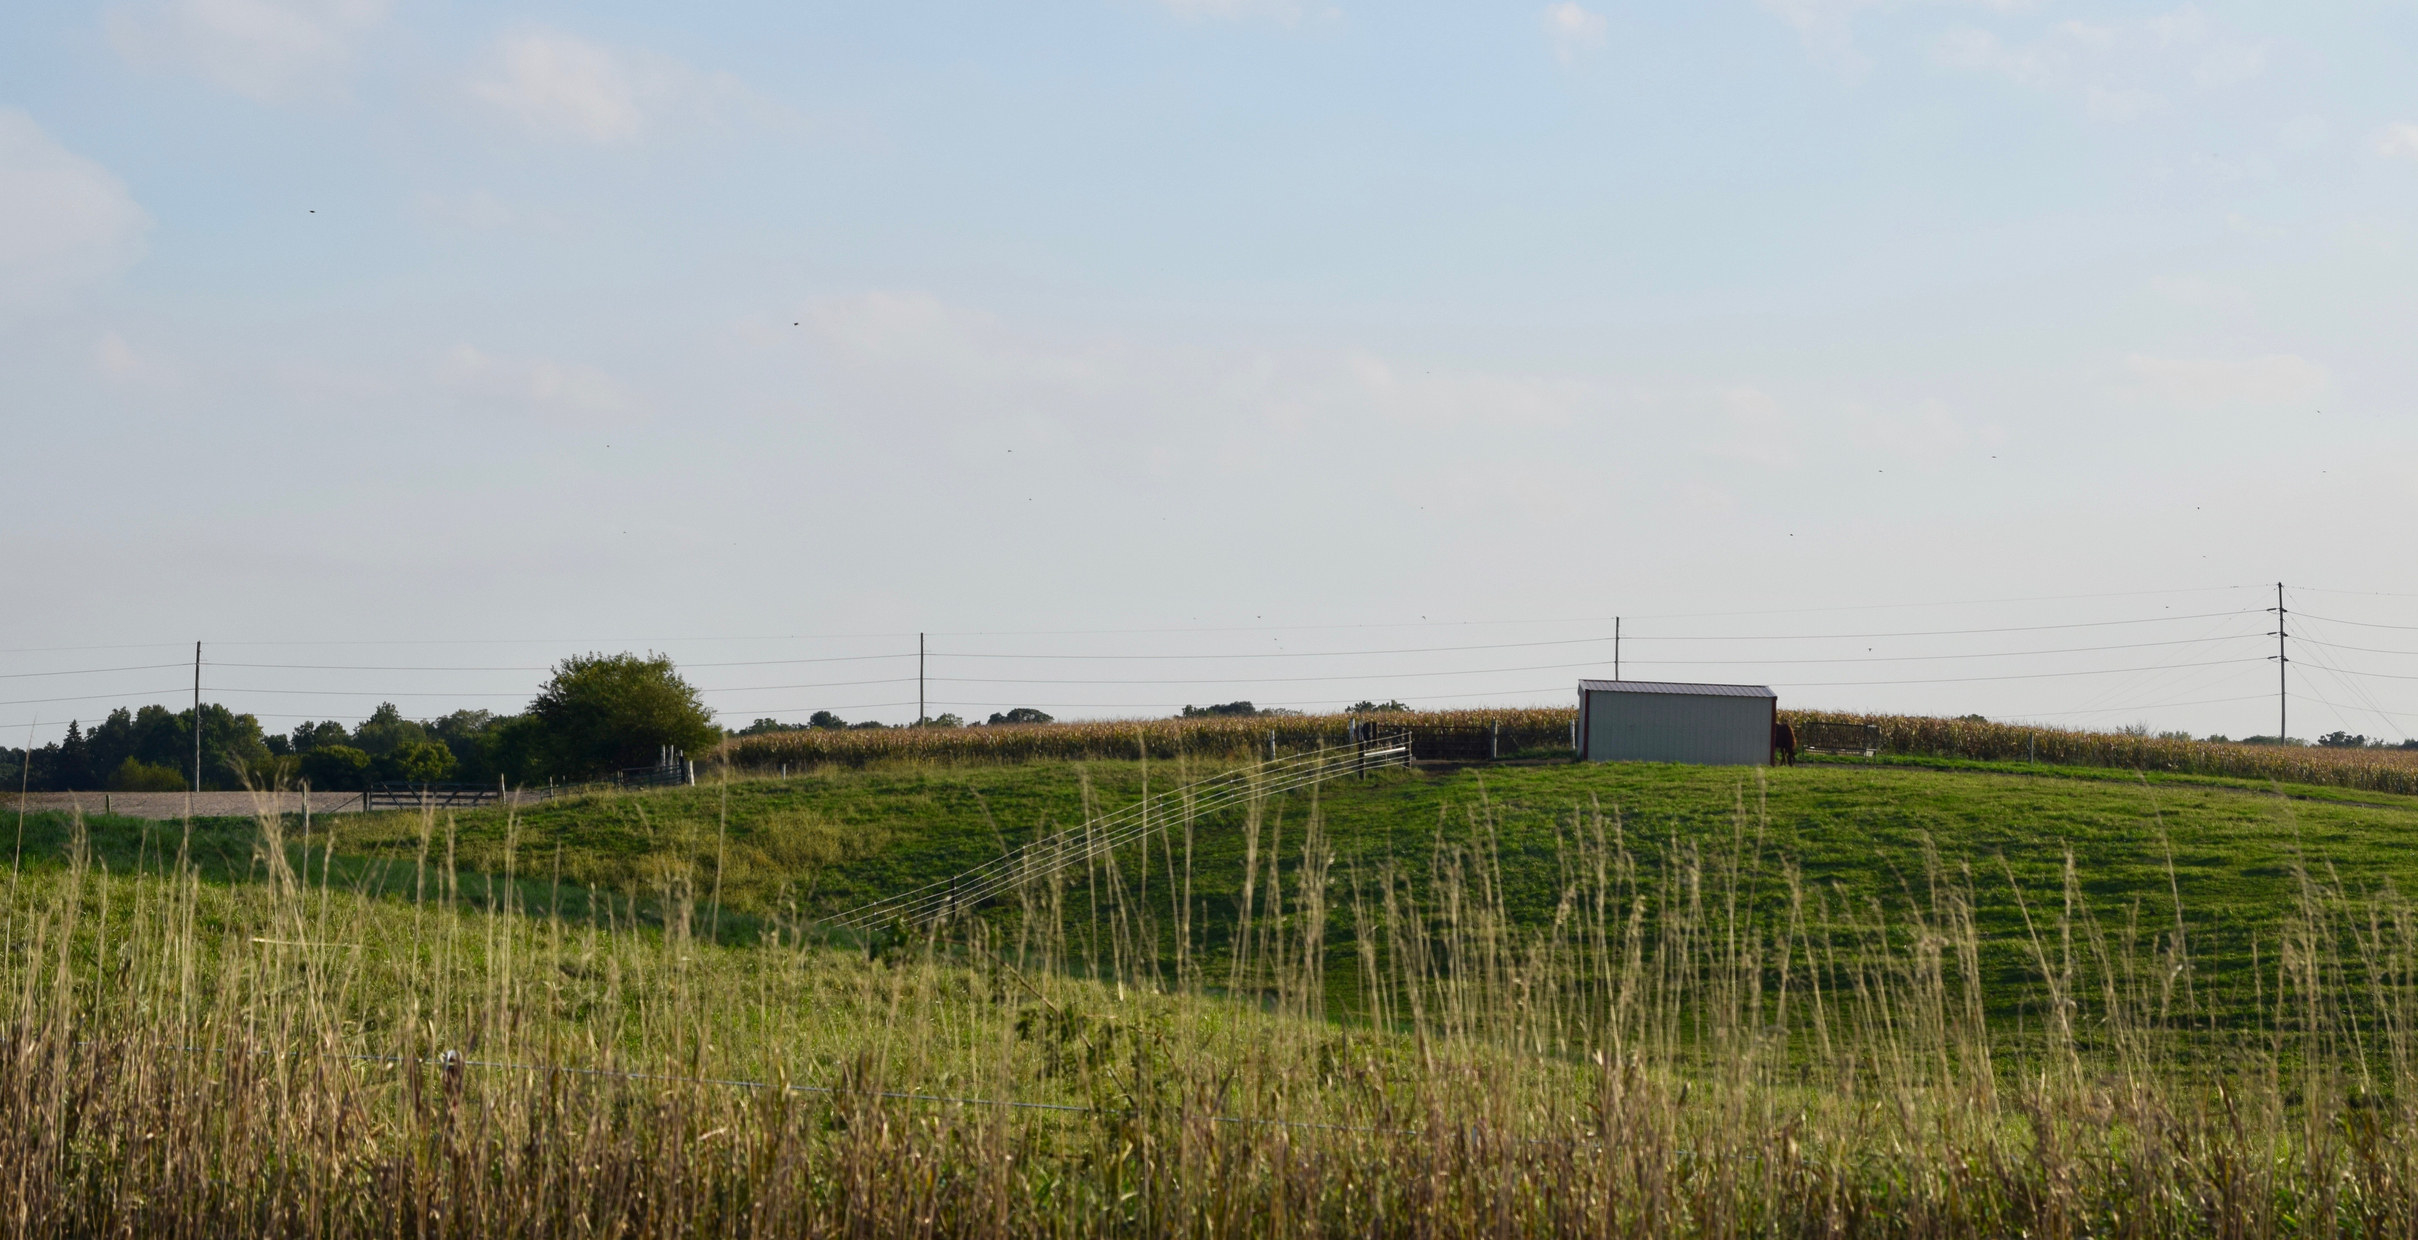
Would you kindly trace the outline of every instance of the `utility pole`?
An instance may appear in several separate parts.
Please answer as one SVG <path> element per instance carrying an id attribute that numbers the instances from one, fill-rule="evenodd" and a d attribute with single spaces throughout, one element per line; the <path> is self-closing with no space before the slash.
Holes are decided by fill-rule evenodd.
<path id="1" fill-rule="evenodd" d="M 2283 595 L 2283 583 L 2277 582 L 2277 605 L 2272 609 L 2278 618 L 2278 628 L 2274 633 L 2278 640 L 2278 653 L 2274 657 L 2278 663 L 2278 709 L 2279 713 L 2278 744 L 2288 741 L 2288 727 L 2286 666 L 2288 658 L 2285 652 L 2286 622 L 2286 612 Z"/>
<path id="2" fill-rule="evenodd" d="M 1621 679 L 1621 617 L 1615 616 L 1615 674 L 1613 679 L 1617 681 Z"/>
<path id="3" fill-rule="evenodd" d="M 917 722 L 920 726 L 927 719 L 926 692 L 925 685 L 926 635 L 919 631 L 918 640 L 918 714 Z"/>
<path id="4" fill-rule="evenodd" d="M 194 751 L 192 779 L 192 790 L 196 795 L 200 791 L 202 754 L 201 730 L 202 726 L 200 695 L 202 643 L 196 640 L 193 686 L 193 713 Z"/>

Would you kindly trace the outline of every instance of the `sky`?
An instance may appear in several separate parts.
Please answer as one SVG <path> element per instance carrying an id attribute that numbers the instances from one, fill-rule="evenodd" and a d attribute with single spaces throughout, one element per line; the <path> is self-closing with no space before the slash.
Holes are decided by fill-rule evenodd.
<path id="1" fill-rule="evenodd" d="M 686 667 L 724 720 L 916 717 L 916 634 L 925 634 L 924 712 L 1131 716 L 1237 697 L 1315 710 L 1395 697 L 1423 707 L 1568 702 L 1576 677 L 1608 674 L 1618 616 L 1625 676 L 1774 684 L 1784 704 L 2246 734 L 2276 730 L 2275 583 L 2287 586 L 2292 734 L 2418 735 L 2418 582 L 2410 575 L 2418 392 L 2418 5 L 1856 0 L 1450 4 L 1196 0 L 668 6 L 379 0 L 17 0 L 0 21 L 0 732 L 42 740 L 114 706 L 189 696 L 193 641 L 204 643 L 204 693 L 283 729 L 307 718 L 519 708 L 554 660 L 585 650 L 662 650 Z"/>

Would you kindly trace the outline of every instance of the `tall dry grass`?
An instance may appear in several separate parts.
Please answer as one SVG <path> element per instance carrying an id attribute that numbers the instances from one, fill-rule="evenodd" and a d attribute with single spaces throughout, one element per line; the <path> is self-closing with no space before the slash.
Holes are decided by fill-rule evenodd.
<path id="1" fill-rule="evenodd" d="M 2394 892 L 2348 892 L 2311 867 L 2247 973 L 2210 977 L 2196 966 L 2192 910 L 2151 897 L 2098 901 L 2075 871 L 2024 900 L 2023 976 L 1989 976 L 1974 910 L 1993 868 L 1925 854 L 1894 903 L 1863 902 L 1810 882 L 1768 840 L 1745 784 L 1726 836 L 1634 850 L 1617 812 L 1575 805 L 1562 822 L 1550 919 L 1515 921 L 1494 811 L 1481 801 L 1440 824 L 1421 873 L 1337 869 L 1314 797 L 1258 800 L 1228 819 L 1170 815 L 1159 833 L 1070 870 L 1030 873 L 1004 908 L 835 947 L 777 918 L 757 945 L 721 948 L 691 933 L 710 896 L 667 871 L 660 930 L 615 915 L 611 892 L 575 921 L 509 883 L 497 905 L 463 908 L 443 821 L 426 816 L 408 902 L 333 887 L 327 839 L 264 819 L 254 882 L 213 887 L 182 863 L 172 835 L 137 873 L 101 873 L 83 849 L 10 878 L 0 970 L 0 1228 L 13 1235 L 1958 1236 L 2406 1235 L 2418 1226 L 2412 1086 L 2418 1002 L 2418 909 Z M 1246 833 L 1243 914 L 1231 927 L 1205 924 L 1186 843 L 1208 829 Z"/>

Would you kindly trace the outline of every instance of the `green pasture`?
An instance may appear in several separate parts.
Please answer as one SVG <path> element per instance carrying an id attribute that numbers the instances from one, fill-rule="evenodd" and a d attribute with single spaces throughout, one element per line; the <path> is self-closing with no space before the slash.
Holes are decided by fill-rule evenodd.
<path id="1" fill-rule="evenodd" d="M 2199 980 L 2257 990 L 2251 961 L 2274 962 L 2274 944 L 2311 883 L 2352 897 L 2418 885 L 2418 798 L 2082 768 L 1906 760 L 1880 763 L 1823 762 L 1766 771 L 1645 764 L 1536 764 L 1387 771 L 1276 797 L 1266 807 L 1261 845 L 1287 887 L 1296 884 L 1313 809 L 1333 859 L 1326 893 L 1337 998 L 1348 1008 L 1354 892 L 1368 895 L 1387 868 L 1413 892 L 1430 893 L 1437 861 L 1456 857 L 1500 886 L 1503 907 L 1526 926 L 1549 923 L 1573 879 L 1579 838 L 1603 830 L 1635 859 L 1638 891 L 1648 899 L 1680 899 L 1681 868 L 1696 864 L 1696 898 L 1731 900 L 1765 918 L 1786 918 L 1792 898 L 1828 916 L 1893 922 L 1934 903 L 1939 881 L 1970 890 L 1988 974 L 2010 994 L 2040 970 L 2032 931 L 2067 913 L 2096 920 L 2113 941 L 2149 942 L 2179 925 Z M 797 925 L 972 868 L 1036 838 L 1212 772 L 1169 762 L 1050 763 L 842 770 L 569 800 L 514 811 L 326 817 L 311 825 L 309 869 L 394 897 L 486 899 L 509 872 L 522 909 L 654 919 L 667 907 L 695 906 L 707 932 L 745 943 L 775 920 Z M 1150 933 L 1172 957 L 1176 902 L 1189 890 L 1194 957 L 1213 978 L 1232 947 L 1243 867 L 1243 812 L 1227 808 L 1186 822 L 1174 813 L 1148 844 L 1119 853 L 1123 900 L 1158 913 Z M 258 874 L 257 824 L 233 819 L 177 824 L 94 819 L 88 828 L 101 864 L 121 870 L 186 850 L 211 877 L 235 882 Z M 1100 932 L 1106 870 L 1071 870 L 1064 914 L 1077 941 Z M 53 815 L 27 822 L 24 847 L 37 863 L 59 853 L 67 827 Z M 288 846 L 299 859 L 302 824 L 287 823 Z M 2067 859 L 2080 904 L 2068 906 Z"/>

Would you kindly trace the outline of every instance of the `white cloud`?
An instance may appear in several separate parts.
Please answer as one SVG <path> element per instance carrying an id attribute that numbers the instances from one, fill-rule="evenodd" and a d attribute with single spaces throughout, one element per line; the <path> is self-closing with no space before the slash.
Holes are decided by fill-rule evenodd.
<path id="1" fill-rule="evenodd" d="M 1093 335 L 1067 337 L 1016 329 L 992 316 L 920 293 L 884 291 L 816 301 L 787 322 L 744 331 L 759 346 L 797 338 L 866 390 L 948 422 L 987 423 L 1009 409 L 1031 422 L 1113 436 L 1173 430 L 1175 423 L 1254 433 L 1262 452 L 1275 440 L 1344 428 L 1382 435 L 1400 431 L 1547 429 L 1566 426 L 1610 399 L 1590 384 L 1550 377 L 1438 368 L 1358 350 L 1220 350 Z M 1136 427 L 1134 409 L 1175 410 L 1169 425 Z"/>
<path id="2" fill-rule="evenodd" d="M 599 369 L 550 359 L 495 357 L 464 343 L 450 352 L 439 365 L 438 377 L 446 386 L 475 401 L 515 409 L 556 421 L 588 425 L 616 425 L 638 420 L 645 412 L 643 402 L 625 382 Z"/>
<path id="3" fill-rule="evenodd" d="M 635 140 L 672 114 L 706 112 L 745 93 L 733 77 L 703 73 L 677 60 L 647 53 L 627 53 L 563 32 L 530 26 L 506 35 L 495 44 L 487 71 L 469 85 L 470 95 L 499 109 L 533 135 L 608 144 Z"/>
<path id="4" fill-rule="evenodd" d="M 387 0 L 158 0 L 154 3 L 116 6 L 107 14 L 106 31 L 112 46 L 131 62 L 180 68 L 237 93 L 263 101 L 334 90 L 353 60 L 360 41 L 384 18 Z"/>
<path id="5" fill-rule="evenodd" d="M 2245 312 L 2253 308 L 2253 300 L 2249 292 L 2241 286 L 2190 275 L 2158 276 L 2150 282 L 2150 289 L 2159 296 L 2177 305 L 2192 309 L 2233 313 Z"/>
<path id="6" fill-rule="evenodd" d="M 2418 159 L 2418 123 L 2402 122 L 2387 127 L 2377 140 L 2376 147 L 2378 153 L 2387 157 Z"/>
<path id="7" fill-rule="evenodd" d="M 2181 405 L 2201 408 L 2250 404 L 2301 407 L 2321 396 L 2331 382 L 2328 368 L 2294 354 L 2272 354 L 2243 359 L 2184 359 L 2135 354 L 2127 358 L 2126 365 L 2140 387 L 2157 398 Z"/>
<path id="8" fill-rule="evenodd" d="M 485 232 L 514 229 L 559 230 L 564 222 L 552 213 L 507 203 L 484 189 L 460 194 L 421 193 L 414 201 L 415 214 L 426 223 L 451 229 Z"/>
<path id="9" fill-rule="evenodd" d="M 1305 15 L 1305 8 L 1296 0 L 1159 0 L 1160 6 L 1181 19 L 1243 20 L 1254 19 L 1273 21 L 1285 25 L 1297 25 Z"/>
<path id="10" fill-rule="evenodd" d="M 1869 64 L 1854 44 L 1852 26 L 1857 14 L 1878 4 L 1880 0 L 1761 0 L 1762 6 L 1797 31 L 1807 51 L 1817 62 L 1849 75 L 1861 73 Z"/>
<path id="11" fill-rule="evenodd" d="M 25 311 L 115 274 L 140 257 L 150 220 L 120 181 L 101 166 L 60 146 L 23 110 L 0 108 L 0 311 Z"/>
<path id="12" fill-rule="evenodd" d="M 1607 20 L 1603 15 L 1589 11 L 1573 0 L 1546 6 L 1542 15 L 1542 25 L 1557 57 L 1564 63 L 1572 63 L 1581 56 L 1601 48 L 1607 37 Z"/>
<path id="13" fill-rule="evenodd" d="M 1951 32 L 1934 43 L 1933 61 L 1943 67 L 2000 77 L 2019 86 L 2079 100 L 2092 115 L 2109 120 L 2129 120 L 2163 108 L 2172 94 L 2185 89 L 2216 90 L 2238 85 L 2264 72 L 2266 45 L 2236 36 L 2188 4 L 2160 15 L 2125 22 L 2060 21 L 2035 38 L 2011 43 L 1992 31 L 1972 27 Z"/>

